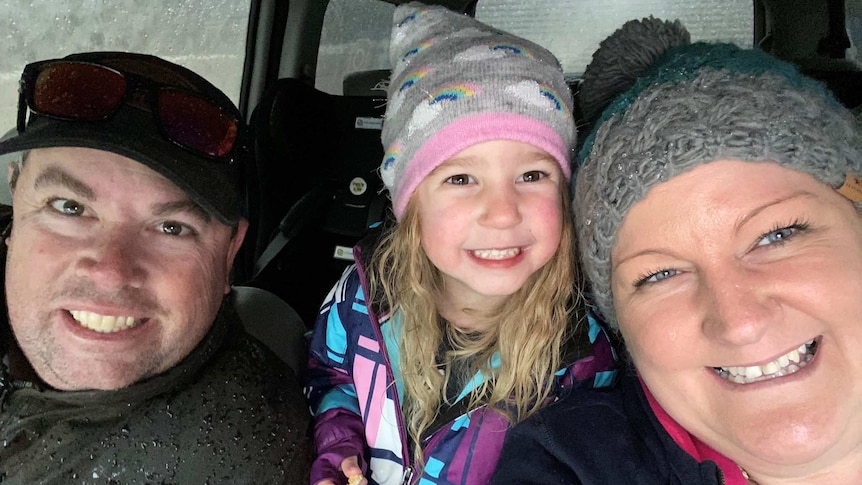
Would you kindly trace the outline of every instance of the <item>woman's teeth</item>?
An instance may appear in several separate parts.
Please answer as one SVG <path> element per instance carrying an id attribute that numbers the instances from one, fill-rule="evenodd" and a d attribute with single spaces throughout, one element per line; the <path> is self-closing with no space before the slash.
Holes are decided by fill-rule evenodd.
<path id="1" fill-rule="evenodd" d="M 135 326 L 142 321 L 129 316 L 108 316 L 86 311 L 76 310 L 70 310 L 69 312 L 76 321 L 88 329 L 103 333 L 110 333 L 125 330 Z"/>
<path id="2" fill-rule="evenodd" d="M 817 339 L 812 339 L 775 360 L 764 365 L 757 366 L 731 367 L 716 367 L 712 369 L 721 377 L 737 384 L 745 384 L 767 380 L 792 374 L 806 366 L 816 353 L 817 349 Z"/>
<path id="3" fill-rule="evenodd" d="M 518 255 L 521 252 L 520 248 L 510 248 L 508 249 L 495 249 L 473 250 L 472 252 L 477 258 L 491 260 L 499 260 L 511 258 Z"/>

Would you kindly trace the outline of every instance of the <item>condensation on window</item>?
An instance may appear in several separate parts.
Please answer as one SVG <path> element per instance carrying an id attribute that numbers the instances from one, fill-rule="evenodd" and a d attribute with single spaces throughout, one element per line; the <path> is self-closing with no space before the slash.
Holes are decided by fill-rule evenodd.
<path id="1" fill-rule="evenodd" d="M 392 19 L 395 6 L 379 0 L 330 0 L 325 14 L 318 54 L 315 88 L 331 94 L 343 94 L 343 79 L 350 74 L 365 71 L 389 69 L 388 50 Z"/>
<path id="2" fill-rule="evenodd" d="M 753 30 L 752 0 L 607 0 L 600 2 L 584 0 L 479 0 L 475 17 L 493 26 L 530 39 L 546 47 L 559 57 L 567 73 L 575 76 L 581 73 L 601 41 L 628 20 L 652 15 L 660 18 L 681 19 L 690 31 L 694 40 L 718 40 L 734 42 L 744 47 L 752 46 Z M 328 93 L 341 94 L 344 78 L 351 73 L 389 68 L 388 43 L 394 6 L 379 0 L 330 0 L 325 16 L 317 62 L 316 87 Z"/>
<path id="3" fill-rule="evenodd" d="M 733 42 L 743 47 L 751 47 L 753 42 L 753 15 L 752 0 L 604 0 L 600 2 L 587 0 L 538 0 L 527 2 L 520 0 L 479 0 L 475 17 L 498 28 L 529 39 L 547 48 L 559 58 L 567 74 L 577 75 L 582 73 L 598 47 L 600 42 L 629 20 L 652 16 L 666 20 L 679 19 L 691 34 L 693 41 L 705 40 Z"/>
<path id="4" fill-rule="evenodd" d="M 846 12 L 845 19 L 846 29 L 851 42 L 851 46 L 847 53 L 847 58 L 851 60 L 862 69 L 862 0 L 846 0 Z"/>
<path id="5" fill-rule="evenodd" d="M 223 0 L 127 0 L 122 2 L 101 0 L 0 0 L 0 135 L 15 126 L 17 107 L 17 83 L 24 66 L 29 62 L 60 57 L 76 52 L 112 50 L 138 52 L 155 55 L 187 67 L 206 78 L 222 90 L 236 103 L 239 99 L 245 53 L 250 1 Z"/>

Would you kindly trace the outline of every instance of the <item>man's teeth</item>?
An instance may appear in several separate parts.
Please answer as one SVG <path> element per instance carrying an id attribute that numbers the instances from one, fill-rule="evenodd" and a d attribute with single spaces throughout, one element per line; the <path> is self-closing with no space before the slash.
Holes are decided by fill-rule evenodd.
<path id="1" fill-rule="evenodd" d="M 92 330 L 103 333 L 110 333 L 125 330 L 135 326 L 141 321 L 129 316 L 108 316 L 86 311 L 76 310 L 69 310 L 72 317 L 83 326 Z"/>
<path id="2" fill-rule="evenodd" d="M 520 248 L 510 248 L 508 249 L 495 249 L 473 250 L 472 252 L 478 259 L 499 260 L 511 258 L 518 255 L 521 251 Z"/>
<path id="3" fill-rule="evenodd" d="M 815 354 L 817 350 L 817 341 L 812 339 L 773 361 L 761 366 L 719 367 L 712 368 L 718 375 L 734 383 L 745 384 L 761 381 L 792 374 L 805 367 Z"/>

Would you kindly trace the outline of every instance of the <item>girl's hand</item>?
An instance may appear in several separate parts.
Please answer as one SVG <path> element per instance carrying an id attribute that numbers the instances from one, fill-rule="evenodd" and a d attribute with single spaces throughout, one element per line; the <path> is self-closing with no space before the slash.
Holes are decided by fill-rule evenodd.
<path id="1" fill-rule="evenodd" d="M 367 485 L 368 481 L 363 477 L 363 473 L 358 464 L 358 456 L 352 456 L 343 460 L 340 466 L 341 470 L 349 481 L 345 482 L 349 485 Z M 331 480 L 321 480 L 314 485 L 341 485 Z"/>
<path id="2" fill-rule="evenodd" d="M 348 485 L 367 485 L 367 481 L 363 476 L 362 470 L 358 464 L 358 456 L 351 456 L 342 461 L 341 466 L 341 470 L 348 479 Z"/>

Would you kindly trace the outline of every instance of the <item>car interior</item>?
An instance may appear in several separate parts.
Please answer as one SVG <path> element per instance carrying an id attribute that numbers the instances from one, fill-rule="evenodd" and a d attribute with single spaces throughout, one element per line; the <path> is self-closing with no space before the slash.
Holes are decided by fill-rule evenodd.
<path id="1" fill-rule="evenodd" d="M 304 363 L 304 334 L 313 326 L 318 307 L 337 278 L 352 261 L 352 246 L 385 218 L 389 202 L 376 172 L 384 153 L 380 141 L 389 72 L 388 41 L 392 12 L 402 0 L 177 0 L 141 5 L 147 12 L 115 11 L 94 15 L 82 0 L 51 3 L 58 10 L 40 17 L 38 5 L 0 0 L 0 18 L 9 19 L 0 64 L 0 133 L 14 127 L 17 98 L 16 81 L 25 63 L 82 50 L 133 50 L 160 55 L 196 70 L 226 91 L 250 123 L 255 161 L 245 168 L 244 209 L 251 226 L 234 269 L 235 300 L 248 329 L 300 373 Z M 585 0 L 429 0 L 540 43 L 560 57 L 577 104 L 579 78 L 601 40 L 630 19 L 652 16 L 670 20 L 678 17 L 692 34 L 692 40 L 721 40 L 757 48 L 798 65 L 804 72 L 827 83 L 841 101 L 859 115 L 862 110 L 862 0 L 736 0 L 724 2 L 702 2 L 694 0 L 615 0 L 597 3 Z M 576 111 L 579 140 L 589 131 L 590 121 Z M 127 18 L 144 21 L 144 27 L 127 27 Z M 10 194 L 0 192 L 0 203 L 11 204 Z M 197 23 L 212 32 L 196 33 Z M 48 31 L 67 32 L 62 40 Z M 156 29 L 169 30 L 164 37 L 157 36 Z"/>

